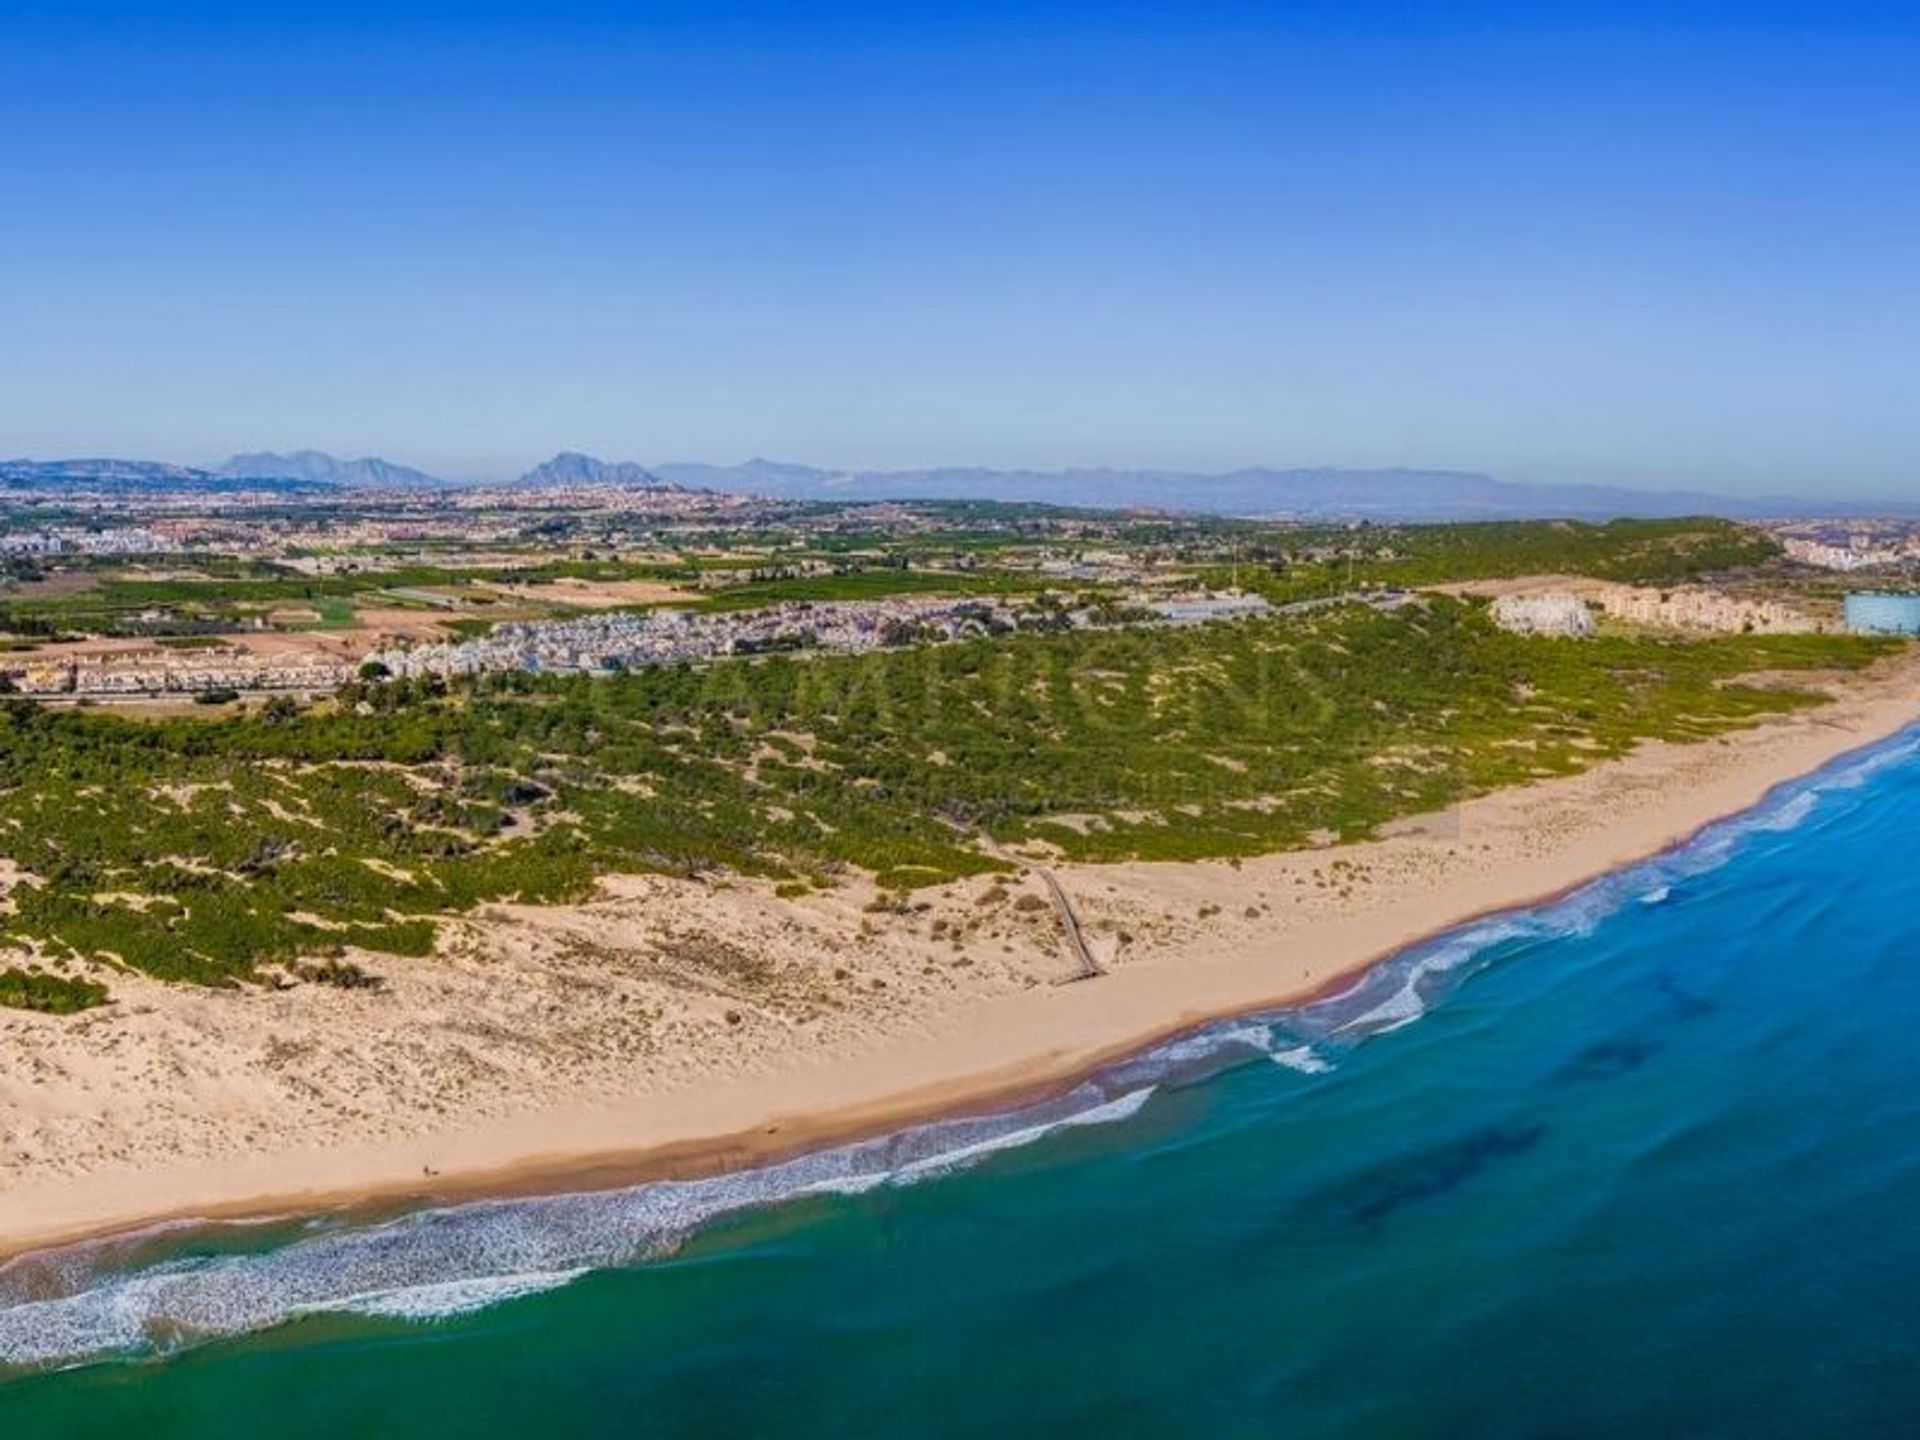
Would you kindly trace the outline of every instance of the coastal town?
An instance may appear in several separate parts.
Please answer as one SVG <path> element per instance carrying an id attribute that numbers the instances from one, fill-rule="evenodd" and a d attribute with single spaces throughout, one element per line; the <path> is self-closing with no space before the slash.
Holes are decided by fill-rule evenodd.
<path id="1" fill-rule="evenodd" d="M 0 689 L 50 701 L 227 700 L 274 693 L 314 697 L 378 677 L 455 679 L 497 673 L 598 673 L 765 653 L 846 653 L 1034 630 L 1185 623 L 1242 617 L 1307 599 L 1363 598 L 1409 564 L 1417 533 L 1386 526 L 1214 521 L 1172 514 L 892 502 L 826 505 L 654 484 L 563 483 L 430 491 L 233 484 L 210 491 L 80 476 L 62 487 L 0 486 Z M 1798 634 L 1883 627 L 1898 610 L 1854 603 L 1822 579 L 1843 573 L 1856 597 L 1902 589 L 1920 557 L 1920 527 L 1904 522 L 1791 520 L 1747 530 L 1774 558 L 1669 586 L 1543 576 L 1454 584 L 1452 593 L 1488 600 L 1499 623 L 1526 632 L 1581 636 L 1607 624 L 1706 633 Z"/>
<path id="2" fill-rule="evenodd" d="M 1046 607 L 995 600 L 884 599 L 869 602 L 799 601 L 753 610 L 701 614 L 671 608 L 589 615 L 567 620 L 502 622 L 482 637 L 355 651 L 349 642 L 333 641 L 340 648 L 275 650 L 253 638 L 174 651 L 157 642 L 130 646 L 89 642 L 64 648 L 56 658 L 0 667 L 15 694 L 37 697 L 108 698 L 201 695 L 229 698 L 263 692 L 329 693 L 350 682 L 396 677 L 452 679 L 507 672 L 602 675 L 652 665 L 701 663 L 727 657 L 806 652 L 861 654 L 885 648 L 1046 629 L 1074 629 L 1103 624 L 1191 624 L 1258 615 L 1272 608 L 1259 596 L 1205 593 L 1141 598 L 1114 610 Z"/>

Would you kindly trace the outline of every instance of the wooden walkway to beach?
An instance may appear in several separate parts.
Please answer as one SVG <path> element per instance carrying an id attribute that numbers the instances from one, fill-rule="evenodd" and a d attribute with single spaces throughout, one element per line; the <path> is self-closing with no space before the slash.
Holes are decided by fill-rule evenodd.
<path id="1" fill-rule="evenodd" d="M 1055 874 L 1049 869 L 1036 865 L 1030 866 L 1040 877 L 1049 890 L 1057 915 L 1081 969 L 1072 979 L 1079 980 L 1095 978 L 1104 973 L 1085 940 L 1078 918 L 1067 893 Z"/>
<path id="2" fill-rule="evenodd" d="M 1089 947 L 1070 897 L 1052 870 L 1029 859 L 1009 853 L 982 830 L 975 830 L 975 838 L 981 848 L 998 860 L 1021 867 L 1038 875 L 1046 887 L 1078 968 L 1063 984 L 1100 977 L 1105 971 Z"/>

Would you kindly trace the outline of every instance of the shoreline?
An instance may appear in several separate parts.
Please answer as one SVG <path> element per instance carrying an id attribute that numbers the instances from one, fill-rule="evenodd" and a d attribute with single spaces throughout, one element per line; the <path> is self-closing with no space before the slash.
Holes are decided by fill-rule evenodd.
<path id="1" fill-rule="evenodd" d="M 1386 893 L 1278 928 L 1284 963 L 1245 946 L 1275 928 L 1264 924 L 1219 953 L 1190 957 L 1151 955 L 1089 982 L 996 994 L 957 1012 L 965 1021 L 916 1035 L 902 1029 L 863 1053 L 815 1056 L 789 1068 L 725 1076 L 676 1092 L 581 1099 L 397 1139 L 288 1148 L 32 1179 L 0 1189 L 0 1259 L 167 1226 L 318 1213 L 378 1215 L 423 1205 L 603 1188 L 733 1171 L 951 1116 L 988 1113 L 1060 1093 L 1116 1062 L 1223 1019 L 1297 1007 L 1339 990 L 1413 946 L 1490 916 L 1543 906 L 1597 879 L 1687 844 L 1705 828 L 1751 809 L 1776 788 L 1920 722 L 1920 668 L 1906 655 L 1875 679 L 1854 684 L 1828 705 L 1705 742 L 1649 745 L 1576 775 L 1501 791 L 1448 811 L 1458 833 L 1436 839 L 1417 824 L 1383 840 L 1253 861 L 1063 867 L 1061 874 L 1077 893 L 1103 882 L 1179 897 L 1244 894 L 1349 856 L 1444 857 L 1424 889 Z M 1561 811 L 1596 819 L 1583 828 L 1552 823 Z"/>

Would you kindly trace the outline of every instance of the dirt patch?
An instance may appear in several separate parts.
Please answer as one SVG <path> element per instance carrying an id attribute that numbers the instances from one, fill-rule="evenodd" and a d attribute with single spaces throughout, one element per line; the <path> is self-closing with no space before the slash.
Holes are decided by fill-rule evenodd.
<path id="1" fill-rule="evenodd" d="M 564 577 L 550 582 L 494 586 L 498 594 L 533 603 L 595 609 L 605 609 L 636 605 L 669 604 L 696 600 L 696 595 L 668 583 L 646 580 L 601 581 Z"/>

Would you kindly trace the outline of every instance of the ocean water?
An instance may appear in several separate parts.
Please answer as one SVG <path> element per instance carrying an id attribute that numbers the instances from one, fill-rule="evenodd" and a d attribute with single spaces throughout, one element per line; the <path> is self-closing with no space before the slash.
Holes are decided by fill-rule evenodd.
<path id="1" fill-rule="evenodd" d="M 1416 947 L 1332 999 L 1300 1009 L 1220 1024 L 1125 1063 L 1046 1106 L 923 1128 L 737 1177 L 415 1212 L 376 1222 L 310 1218 L 170 1231 L 0 1266 L 0 1436 L 291 1436 L 1247 1434 L 1267 1437 L 1920 1434 L 1920 736 L 1911 731 L 1776 792 L 1760 809 L 1553 904 L 1484 921 Z"/>

